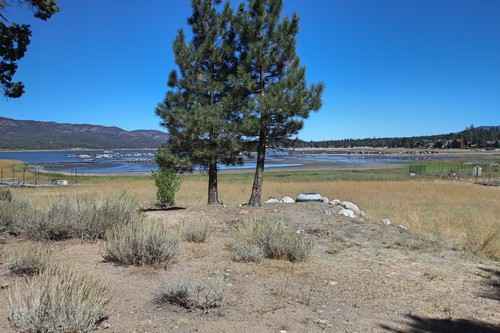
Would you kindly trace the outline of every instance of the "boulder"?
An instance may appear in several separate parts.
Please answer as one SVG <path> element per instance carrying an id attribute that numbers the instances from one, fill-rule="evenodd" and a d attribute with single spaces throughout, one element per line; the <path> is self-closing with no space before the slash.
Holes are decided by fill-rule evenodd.
<path id="1" fill-rule="evenodd" d="M 328 203 L 333 206 L 337 206 L 341 205 L 341 201 L 337 199 L 333 199 L 335 200 L 332 200 Z"/>
<path id="2" fill-rule="evenodd" d="M 390 219 L 386 218 L 384 218 L 383 220 L 382 218 L 382 223 L 385 225 L 391 225 L 392 223 Z"/>
<path id="3" fill-rule="evenodd" d="M 340 204 L 345 208 L 345 209 L 353 211 L 355 215 L 361 215 L 361 211 L 359 207 L 355 204 L 351 202 L 347 201 L 345 201 Z"/>
<path id="4" fill-rule="evenodd" d="M 275 198 L 271 198 L 269 199 L 264 203 L 269 204 L 277 204 L 282 202 L 278 199 Z"/>
<path id="5" fill-rule="evenodd" d="M 322 197 L 321 200 L 323 203 L 328 204 L 329 203 L 329 199 L 326 197 Z"/>
<path id="6" fill-rule="evenodd" d="M 297 197 L 296 202 L 322 202 L 322 196 L 318 193 L 300 193 Z"/>
<path id="7" fill-rule="evenodd" d="M 281 201 L 281 203 L 287 204 L 291 204 L 295 203 L 295 200 L 292 198 L 288 196 L 283 197 L 280 201 Z"/>
<path id="8" fill-rule="evenodd" d="M 356 216 L 355 214 L 352 210 L 348 209 L 344 209 L 346 208 L 342 209 L 337 213 L 340 215 L 342 215 L 346 217 L 352 218 L 356 218 Z"/>

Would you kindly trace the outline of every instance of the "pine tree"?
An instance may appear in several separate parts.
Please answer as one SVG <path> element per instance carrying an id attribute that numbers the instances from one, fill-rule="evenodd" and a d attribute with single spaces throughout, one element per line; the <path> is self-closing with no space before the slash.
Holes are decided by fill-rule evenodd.
<path id="1" fill-rule="evenodd" d="M 260 206 L 261 202 L 264 167 L 267 147 L 279 144 L 283 140 L 288 139 L 298 133 L 303 126 L 303 119 L 307 118 L 311 111 L 320 110 L 323 84 L 306 86 L 305 68 L 301 66 L 299 58 L 296 52 L 296 38 L 299 26 L 299 19 L 296 14 L 291 18 L 281 18 L 282 0 L 249 0 L 247 6 L 240 5 L 236 17 L 236 29 L 238 34 L 240 63 L 238 70 L 239 78 L 244 84 L 247 90 L 247 96 L 251 103 L 251 114 L 247 118 L 248 122 L 253 124 L 253 132 L 250 136 L 256 137 L 257 161 L 252 192 L 249 202 L 249 206 Z"/>
<path id="2" fill-rule="evenodd" d="M 162 168 L 172 168 L 183 171 L 192 170 L 196 164 L 208 169 L 208 204 L 219 204 L 218 183 L 218 167 L 220 163 L 233 165 L 242 163 L 242 150 L 241 129 L 244 117 L 241 112 L 247 109 L 240 106 L 243 100 L 235 77 L 237 66 L 235 35 L 232 22 L 234 13 L 228 3 L 219 11 L 221 1 L 213 0 L 192 0 L 193 13 L 188 22 L 192 30 L 192 40 L 187 43 L 183 30 L 179 31 L 173 47 L 178 71 L 171 72 L 168 84 L 170 88 L 163 103 L 159 104 L 156 111 L 162 120 L 162 124 L 169 132 L 169 142 L 158 152 L 157 161 Z"/>
<path id="3" fill-rule="evenodd" d="M 17 62 L 24 57 L 31 39 L 31 30 L 29 25 L 12 23 L 2 14 L 2 11 L 8 4 L 7 0 L 0 0 L 0 85 L 3 89 L 3 93 L 6 97 L 17 98 L 23 95 L 24 91 L 24 86 L 22 82 L 13 82 L 13 78 L 18 68 Z M 34 11 L 34 16 L 42 20 L 46 20 L 59 11 L 55 0 L 23 0 L 22 2 L 26 3 L 32 7 Z"/>

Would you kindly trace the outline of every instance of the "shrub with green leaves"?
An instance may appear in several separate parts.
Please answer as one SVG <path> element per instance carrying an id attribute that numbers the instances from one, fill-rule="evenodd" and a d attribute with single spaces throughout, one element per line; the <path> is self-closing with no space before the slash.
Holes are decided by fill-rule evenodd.
<path id="1" fill-rule="evenodd" d="M 73 332 L 86 333 L 94 331 L 99 322 L 105 317 L 105 306 L 108 301 L 107 294 L 108 288 L 98 280 L 74 270 L 58 266 L 50 266 L 40 274 L 33 277 L 15 282 L 9 290 L 8 302 L 9 310 L 9 320 L 20 332 L 53 333 Z"/>
<path id="2" fill-rule="evenodd" d="M 35 244 L 24 244 L 8 251 L 7 256 L 7 267 L 12 273 L 20 275 L 30 276 L 42 273 L 47 268 L 51 262 L 51 258 L 52 252 L 50 248 L 46 246 Z"/>
<path id="3" fill-rule="evenodd" d="M 160 207 L 165 208 L 171 207 L 175 205 L 175 197 L 180 188 L 181 183 L 181 179 L 179 175 L 173 170 L 169 169 L 161 169 L 153 174 L 153 175 L 157 189 L 157 202 Z"/>
<path id="4" fill-rule="evenodd" d="M 137 222 L 126 225 L 120 225 L 113 228 L 106 234 L 106 242 L 104 258 L 108 261 L 128 265 L 134 265 L 138 266 L 145 265 L 161 265 L 166 266 L 178 255 L 180 246 L 179 237 L 164 225 L 159 223 L 152 222 L 150 223 Z"/>
<path id="5" fill-rule="evenodd" d="M 188 281 L 178 281 L 180 282 L 168 283 L 163 284 L 156 292 L 154 298 L 154 302 L 159 305 L 170 304 L 176 305 L 188 309 L 194 309 L 207 310 L 218 307 L 222 305 L 224 293 L 220 283 L 207 283 Z"/>
<path id="6" fill-rule="evenodd" d="M 303 261 L 309 256 L 313 246 L 312 241 L 303 234 L 298 232 L 290 227 L 284 220 L 273 218 L 262 219 L 243 222 L 237 226 L 233 242 L 231 246 L 234 261 L 239 261 L 248 262 L 252 261 L 256 262 L 260 261 L 263 257 L 275 259 L 284 259 L 293 262 Z"/>

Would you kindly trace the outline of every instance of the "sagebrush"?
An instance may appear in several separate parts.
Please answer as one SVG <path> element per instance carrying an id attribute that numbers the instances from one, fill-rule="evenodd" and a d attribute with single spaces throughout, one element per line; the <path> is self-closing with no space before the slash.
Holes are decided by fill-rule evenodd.
<path id="1" fill-rule="evenodd" d="M 37 244 L 24 244 L 8 251 L 7 256 L 7 266 L 10 271 L 15 274 L 29 276 L 42 273 L 51 263 L 52 250 L 48 246 Z"/>
<path id="2" fill-rule="evenodd" d="M 164 283 L 156 292 L 154 298 L 154 302 L 159 305 L 170 304 L 176 305 L 188 309 L 197 309 L 206 310 L 222 306 L 224 295 L 223 289 L 220 282 L 204 282 L 206 283 L 191 281 L 179 281 L 172 283 Z"/>
<path id="3" fill-rule="evenodd" d="M 70 332 L 87 333 L 95 330 L 97 325 L 105 316 L 105 306 L 108 301 L 108 288 L 101 282 L 91 277 L 71 269 L 59 266 L 51 266 L 40 274 L 28 279 L 17 281 L 9 290 L 8 302 L 9 310 L 9 319 L 20 332 L 45 333 L 66 333 Z"/>
<path id="4" fill-rule="evenodd" d="M 108 231 L 106 238 L 105 253 L 104 258 L 109 261 L 127 265 L 161 265 L 166 266 L 178 255 L 180 245 L 178 234 L 169 229 L 164 224 L 153 222 L 145 223 L 139 222 L 123 225 L 116 226 Z"/>
<path id="5" fill-rule="evenodd" d="M 182 235 L 184 240 L 190 242 L 201 243 L 206 241 L 208 237 L 209 233 L 210 224 L 208 220 L 201 220 L 198 222 L 191 221 L 183 223 L 182 231 Z"/>
<path id="6" fill-rule="evenodd" d="M 17 233 L 23 233 L 32 240 L 63 240 L 73 238 L 79 238 L 87 240 L 103 239 L 107 230 L 113 226 L 128 224 L 140 218 L 137 202 L 127 194 L 120 194 L 103 199 L 95 198 L 89 196 L 75 197 L 61 197 L 49 204 L 46 209 L 35 209 L 29 202 L 16 200 L 9 202 L 0 202 L 0 228 Z"/>
<path id="7" fill-rule="evenodd" d="M 237 226 L 234 239 L 231 245 L 234 260 L 239 261 L 259 261 L 263 257 L 275 259 L 284 259 L 293 262 L 303 261 L 309 256 L 313 246 L 312 240 L 308 239 L 305 235 L 290 227 L 285 220 L 278 218 L 271 217 L 243 222 Z"/>

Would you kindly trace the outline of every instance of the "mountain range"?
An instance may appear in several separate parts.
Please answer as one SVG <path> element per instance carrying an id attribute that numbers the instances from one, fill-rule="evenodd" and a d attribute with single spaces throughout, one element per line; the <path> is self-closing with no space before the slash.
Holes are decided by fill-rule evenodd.
<path id="1" fill-rule="evenodd" d="M 140 130 L 128 131 L 121 128 L 87 124 L 74 124 L 25 120 L 18 120 L 0 117 L 0 149 L 71 149 L 75 148 L 94 149 L 143 148 L 156 148 L 167 141 L 169 134 L 156 130 Z M 462 131 L 446 134 L 423 136 L 353 139 L 318 141 L 291 140 L 284 143 L 284 147 L 336 148 L 345 147 L 371 147 L 416 148 L 500 148 L 500 126 L 485 126 L 475 127 L 471 126 Z"/>
<path id="2" fill-rule="evenodd" d="M 168 135 L 163 132 L 155 130 L 139 130 L 129 131 L 116 127 L 111 127 L 87 124 L 73 124 L 50 122 L 23 120 L 18 120 L 0 117 L 0 149 L 67 149 L 76 148 L 99 149 L 136 148 L 156 148 L 167 141 Z"/>

